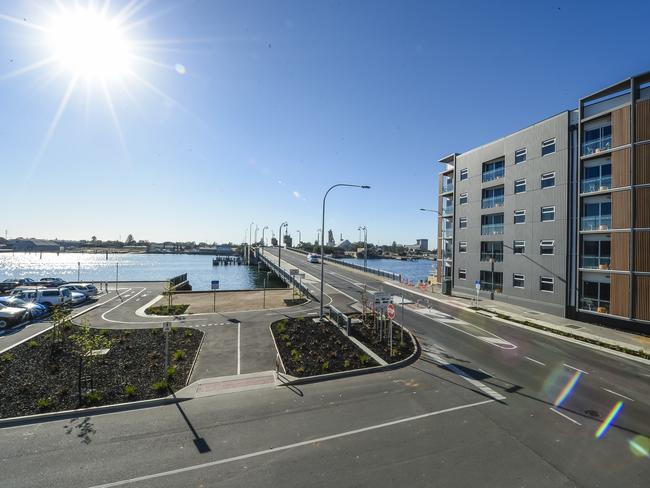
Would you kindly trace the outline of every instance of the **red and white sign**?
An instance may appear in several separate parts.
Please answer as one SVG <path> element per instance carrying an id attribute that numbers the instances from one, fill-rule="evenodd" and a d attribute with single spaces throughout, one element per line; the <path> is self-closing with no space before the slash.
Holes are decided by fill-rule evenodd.
<path id="1" fill-rule="evenodd" d="M 392 303 L 387 305 L 387 314 L 388 318 L 392 320 L 393 319 L 395 318 L 395 308 L 393 304 Z"/>

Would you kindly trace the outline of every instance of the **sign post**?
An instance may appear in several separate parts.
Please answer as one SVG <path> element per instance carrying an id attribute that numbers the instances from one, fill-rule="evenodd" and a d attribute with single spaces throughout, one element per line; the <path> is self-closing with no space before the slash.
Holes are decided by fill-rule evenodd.
<path id="1" fill-rule="evenodd" d="M 389 353 L 392 358 L 393 353 L 392 340 L 392 330 L 393 320 L 396 314 L 395 307 L 393 303 L 389 303 L 387 306 L 387 315 L 389 319 L 388 336 L 389 334 Z"/>
<path id="2" fill-rule="evenodd" d="M 169 369 L 169 334 L 171 330 L 171 322 L 163 322 L 163 331 L 165 335 L 165 375 L 167 372 L 168 367 Z"/>
<path id="3" fill-rule="evenodd" d="M 211 283 L 211 288 L 214 292 L 213 293 L 213 312 L 216 312 L 216 292 L 215 290 L 219 289 L 219 280 L 212 280 Z"/>
<path id="4" fill-rule="evenodd" d="M 480 284 L 480 280 L 476 280 L 475 282 L 476 294 L 476 307 L 477 311 L 479 307 L 479 294 L 481 286 Z"/>

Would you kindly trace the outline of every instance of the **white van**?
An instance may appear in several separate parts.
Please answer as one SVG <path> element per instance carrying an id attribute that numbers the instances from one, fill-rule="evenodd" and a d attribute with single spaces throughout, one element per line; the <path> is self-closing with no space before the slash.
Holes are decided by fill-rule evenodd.
<path id="1" fill-rule="evenodd" d="M 23 300 L 42 304 L 48 307 L 71 304 L 72 298 L 71 293 L 69 289 L 46 288 L 32 288 L 28 289 L 21 289 L 14 293 L 11 294 Z"/>
<path id="2" fill-rule="evenodd" d="M 319 263 L 319 256 L 318 254 L 310 253 L 307 256 L 307 261 L 310 263 Z"/>

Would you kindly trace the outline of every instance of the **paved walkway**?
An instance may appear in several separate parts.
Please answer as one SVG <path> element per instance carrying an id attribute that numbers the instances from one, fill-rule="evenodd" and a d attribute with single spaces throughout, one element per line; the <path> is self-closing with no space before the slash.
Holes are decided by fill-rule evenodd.
<path id="1" fill-rule="evenodd" d="M 413 292 L 418 292 L 424 297 L 442 301 L 450 305 L 476 313 L 492 314 L 498 318 L 509 319 L 520 322 L 528 322 L 561 332 L 633 350 L 642 350 L 645 354 L 650 354 L 650 337 L 639 335 L 585 322 L 578 321 L 542 312 L 532 310 L 512 304 L 496 300 L 493 301 L 479 296 L 479 312 L 474 311 L 476 297 L 468 294 L 455 293 L 451 296 L 444 295 L 436 291 L 432 292 L 430 286 L 425 290 L 414 287 L 409 287 L 401 285 L 396 285 Z"/>

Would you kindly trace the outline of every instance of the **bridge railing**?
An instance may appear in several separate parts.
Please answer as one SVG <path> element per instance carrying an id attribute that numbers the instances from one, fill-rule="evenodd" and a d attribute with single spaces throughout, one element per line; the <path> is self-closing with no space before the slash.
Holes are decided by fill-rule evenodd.
<path id="1" fill-rule="evenodd" d="M 305 295 L 309 296 L 315 299 L 316 298 L 310 291 L 305 284 L 302 283 L 302 280 L 298 280 L 296 276 L 291 274 L 284 269 L 280 267 L 271 260 L 261 253 L 256 253 L 260 261 L 264 263 L 268 267 L 285 283 L 290 286 L 292 286 L 299 290 Z"/>
<path id="2" fill-rule="evenodd" d="M 348 316 L 337 309 L 331 305 L 329 307 L 329 316 L 330 320 L 336 323 L 339 328 L 345 328 L 346 333 L 349 337 L 349 331 L 351 320 Z"/>

